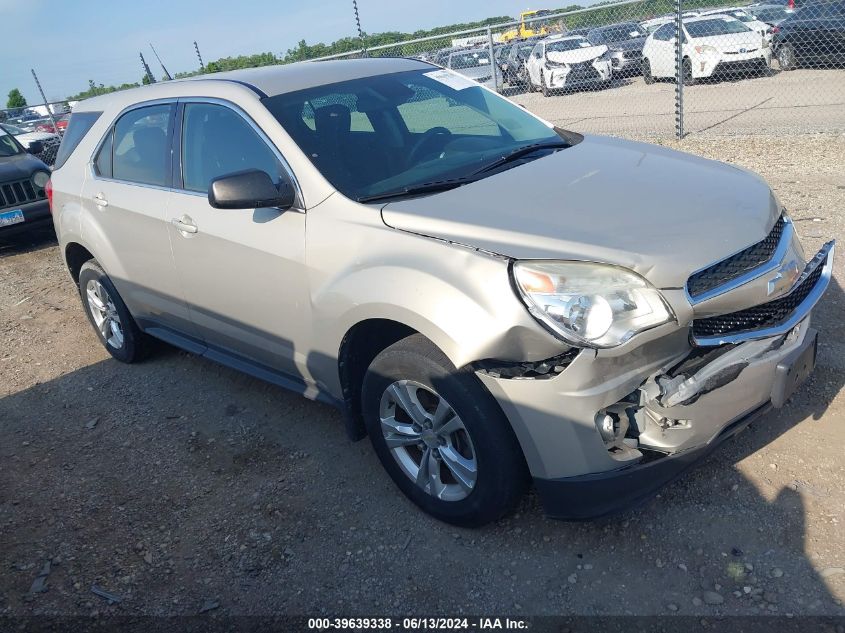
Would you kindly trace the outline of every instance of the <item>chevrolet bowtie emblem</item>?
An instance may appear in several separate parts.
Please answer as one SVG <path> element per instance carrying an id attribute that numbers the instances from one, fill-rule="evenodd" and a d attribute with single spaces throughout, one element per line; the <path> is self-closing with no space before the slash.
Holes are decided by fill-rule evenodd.
<path id="1" fill-rule="evenodd" d="M 783 263 L 774 276 L 768 281 L 767 296 L 784 294 L 791 289 L 801 273 L 801 266 L 798 260 L 794 259 L 789 259 Z"/>

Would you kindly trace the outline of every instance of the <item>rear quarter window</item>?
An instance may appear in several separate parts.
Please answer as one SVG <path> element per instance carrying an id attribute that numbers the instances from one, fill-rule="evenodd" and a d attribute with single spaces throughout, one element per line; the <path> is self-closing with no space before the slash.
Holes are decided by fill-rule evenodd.
<path id="1" fill-rule="evenodd" d="M 67 160 L 97 120 L 101 116 L 102 112 L 78 112 L 71 115 L 55 159 L 54 170 L 60 169 Z"/>

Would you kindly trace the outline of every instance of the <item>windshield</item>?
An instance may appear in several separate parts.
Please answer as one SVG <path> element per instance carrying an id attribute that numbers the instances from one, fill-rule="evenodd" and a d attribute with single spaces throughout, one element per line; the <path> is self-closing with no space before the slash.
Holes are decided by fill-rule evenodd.
<path id="1" fill-rule="evenodd" d="M 725 13 L 743 22 L 751 22 L 756 21 L 754 17 L 743 10 L 733 10 Z"/>
<path id="2" fill-rule="evenodd" d="M 715 18 L 711 19 L 685 23 L 685 27 L 691 38 L 696 38 L 750 32 L 749 29 L 737 20 L 729 18 Z"/>
<path id="3" fill-rule="evenodd" d="M 554 129 L 522 108 L 488 90 L 471 80 L 446 70 L 432 68 L 367 77 L 264 98 L 263 103 L 328 181 L 347 197 L 356 199 L 432 182 L 466 177 L 514 150 L 530 144 L 562 141 Z"/>
<path id="4" fill-rule="evenodd" d="M 489 51 L 486 49 L 482 49 L 460 53 L 453 53 L 449 59 L 448 67 L 454 69 L 461 69 L 472 68 L 480 66 L 489 66 L 490 62 Z"/>
<path id="5" fill-rule="evenodd" d="M 581 48 L 591 47 L 592 45 L 589 41 L 584 38 L 581 37 L 577 38 L 554 41 L 546 44 L 545 50 L 546 54 L 553 52 L 569 51 Z"/>
<path id="6" fill-rule="evenodd" d="M 778 7 L 771 7 L 773 8 L 759 9 L 755 9 L 755 17 L 764 22 L 771 22 L 785 19 L 790 13 L 786 8 Z"/>
<path id="7" fill-rule="evenodd" d="M 598 33 L 602 41 L 613 43 L 635 38 L 645 37 L 647 34 L 639 25 L 631 23 L 601 29 Z"/>
<path id="8" fill-rule="evenodd" d="M 0 157 L 10 157 L 22 153 L 22 150 L 15 139 L 3 129 L 5 128 L 0 127 Z"/>

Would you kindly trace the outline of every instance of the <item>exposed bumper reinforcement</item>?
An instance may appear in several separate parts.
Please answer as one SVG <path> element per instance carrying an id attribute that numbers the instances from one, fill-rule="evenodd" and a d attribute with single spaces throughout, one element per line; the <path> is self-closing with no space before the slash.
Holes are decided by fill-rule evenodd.
<path id="1" fill-rule="evenodd" d="M 730 438 L 771 409 L 772 403 L 768 402 L 728 425 L 705 445 L 677 453 L 660 457 L 649 462 L 617 470 L 558 479 L 547 479 L 535 478 L 534 483 L 546 512 L 550 518 L 569 520 L 588 520 L 619 512 L 644 501 L 652 496 L 662 487 L 675 479 L 718 447 L 721 443 Z"/>

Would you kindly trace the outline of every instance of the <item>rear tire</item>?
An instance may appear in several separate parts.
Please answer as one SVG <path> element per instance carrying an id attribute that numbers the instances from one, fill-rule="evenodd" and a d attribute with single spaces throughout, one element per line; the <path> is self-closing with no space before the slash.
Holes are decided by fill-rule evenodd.
<path id="1" fill-rule="evenodd" d="M 373 447 L 385 469 L 402 492 L 425 512 L 442 521 L 466 527 L 476 527 L 498 519 L 512 509 L 523 495 L 529 479 L 523 456 L 510 424 L 493 398 L 470 369 L 458 370 L 441 351 L 422 335 L 416 334 L 399 341 L 381 352 L 370 365 L 363 381 L 362 412 Z"/>
<path id="2" fill-rule="evenodd" d="M 645 57 L 642 61 L 642 72 L 645 84 L 651 85 L 655 82 L 655 78 L 652 74 L 649 60 Z"/>
<path id="3" fill-rule="evenodd" d="M 778 48 L 777 58 L 780 68 L 784 71 L 789 71 L 794 70 L 797 66 L 797 61 L 794 49 L 791 44 L 785 43 Z"/>
<path id="4" fill-rule="evenodd" d="M 104 347 L 115 359 L 125 363 L 132 363 L 142 360 L 148 355 L 152 345 L 152 339 L 140 330 L 110 279 L 96 261 L 92 259 L 82 265 L 79 275 L 79 291 L 85 313 Z"/>

